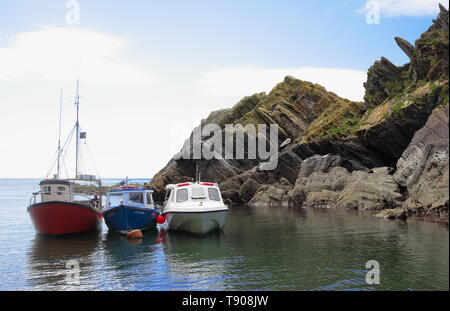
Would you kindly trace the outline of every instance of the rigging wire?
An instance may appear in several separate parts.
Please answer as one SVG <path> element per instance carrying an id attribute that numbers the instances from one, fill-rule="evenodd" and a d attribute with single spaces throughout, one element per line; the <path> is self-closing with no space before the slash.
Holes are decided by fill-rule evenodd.
<path id="1" fill-rule="evenodd" d="M 91 160 L 94 167 L 96 173 L 99 179 L 101 179 L 101 177 L 98 170 L 95 162 L 89 147 L 90 146 L 86 144 L 86 148 L 88 152 L 88 155 Z"/>
<path id="2" fill-rule="evenodd" d="M 66 177 L 69 178 L 69 175 L 66 164 L 65 165 L 64 157 L 61 157 L 63 163 L 63 167 L 64 167 L 66 173 Z"/>
<path id="3" fill-rule="evenodd" d="M 99 179 L 101 178 L 101 177 L 98 170 L 95 162 L 86 139 L 84 141 L 84 145 L 86 149 L 87 153 L 87 155 L 83 152 L 84 158 L 85 163 L 89 164 L 89 162 L 92 164 L 96 174 Z M 82 131 L 81 127 L 80 126 L 80 131 Z M 87 156 L 87 159 L 86 157 Z"/>
<path id="4" fill-rule="evenodd" d="M 65 148 L 66 144 L 70 144 L 69 140 L 70 142 L 73 136 L 74 131 L 76 127 L 77 126 L 74 126 L 71 131 L 62 148 L 63 151 L 64 149 L 65 153 L 67 153 L 67 149 L 66 151 Z"/>
<path id="5" fill-rule="evenodd" d="M 81 162 L 77 170 L 75 178 L 77 178 L 78 173 L 78 169 L 81 172 L 86 170 L 91 166 L 88 164 L 92 164 L 98 178 L 101 178 L 95 162 L 88 146 L 85 138 L 84 138 L 84 148 L 83 148 L 83 144 L 78 145 L 80 139 L 80 135 L 82 131 L 81 127 L 78 121 L 78 113 L 79 97 L 78 87 L 79 79 L 77 79 L 77 89 L 75 98 L 76 98 L 75 104 L 77 105 L 77 122 L 72 129 L 69 134 L 64 143 L 62 148 L 60 148 L 61 130 L 61 117 L 62 91 L 62 87 L 61 89 L 60 114 L 59 133 L 58 148 L 55 153 L 56 157 L 52 163 L 45 178 L 49 176 L 58 162 L 58 176 L 60 172 L 60 160 L 68 178 L 69 178 L 68 168 L 65 162 L 65 158 L 67 157 L 69 146 L 76 130 L 77 134 L 77 157 L 76 165 L 78 165 L 78 159 L 81 158 Z M 85 147 L 87 153 L 83 150 Z M 78 146 L 80 147 L 78 151 Z"/>
<path id="6" fill-rule="evenodd" d="M 53 161 L 51 166 L 49 170 L 48 171 L 48 172 L 45 176 L 46 179 L 50 174 L 54 167 L 57 161 L 57 158 L 55 158 L 54 161 Z M 55 153 L 56 154 L 58 153 L 58 149 Z"/>
<path id="7" fill-rule="evenodd" d="M 67 150 L 65 150 L 65 147 L 71 138 L 73 134 L 74 128 L 73 128 L 70 133 L 63 146 L 59 152 L 60 153 L 60 157 L 63 161 L 64 163 L 64 158 L 65 154 L 66 156 Z M 47 178 L 50 174 L 53 169 L 54 169 L 55 165 L 57 162 L 57 157 L 56 157 L 53 162 L 46 176 L 44 177 Z M 58 149 L 55 153 L 57 155 L 58 153 Z M 67 172 L 67 168 L 65 167 L 66 172 Z M 64 155 L 63 154 L 64 151 Z"/>

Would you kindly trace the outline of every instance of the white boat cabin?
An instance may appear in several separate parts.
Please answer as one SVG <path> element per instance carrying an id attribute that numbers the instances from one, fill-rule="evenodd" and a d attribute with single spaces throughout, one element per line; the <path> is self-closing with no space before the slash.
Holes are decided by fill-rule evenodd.
<path id="1" fill-rule="evenodd" d="M 40 181 L 40 186 L 41 202 L 55 201 L 72 202 L 74 198 L 73 197 L 74 183 L 70 182 L 66 180 L 52 179 L 48 179 Z"/>
<path id="2" fill-rule="evenodd" d="M 97 208 L 101 208 L 102 204 L 102 200 L 101 196 L 98 196 L 98 199 L 89 197 L 90 196 L 80 193 L 75 193 L 75 183 L 71 180 L 54 178 L 52 179 L 45 179 L 40 182 L 40 191 L 32 194 L 34 195 L 30 199 L 30 204 L 37 204 L 37 196 L 40 195 L 40 203 L 53 201 L 66 202 L 73 202 L 86 204 Z M 101 182 L 97 180 L 100 187 Z M 84 181 L 84 179 L 79 179 Z"/>
<path id="3" fill-rule="evenodd" d="M 166 195 L 164 205 L 199 205 L 199 203 L 202 205 L 216 205 L 218 204 L 223 205 L 223 202 L 219 188 L 217 183 L 203 182 L 187 182 L 183 183 L 175 184 L 170 184 L 166 186 Z"/>

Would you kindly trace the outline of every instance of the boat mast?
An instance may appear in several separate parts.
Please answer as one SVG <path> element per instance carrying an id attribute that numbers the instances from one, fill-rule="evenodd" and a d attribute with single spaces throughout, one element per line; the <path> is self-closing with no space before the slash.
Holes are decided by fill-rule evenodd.
<path id="1" fill-rule="evenodd" d="M 79 152 L 79 138 L 80 134 L 79 129 L 79 78 L 78 76 L 77 83 L 76 91 L 75 102 L 77 112 L 76 121 L 76 153 L 75 178 L 79 177 L 78 176 L 78 172 Z"/>
<path id="2" fill-rule="evenodd" d="M 198 178 L 197 180 L 198 176 L 198 164 L 196 163 L 195 162 L 196 166 L 194 179 L 197 183 L 198 182 Z"/>
<path id="3" fill-rule="evenodd" d="M 201 178 L 201 174 L 198 168 L 198 164 L 196 161 L 196 176 L 195 176 L 197 179 L 197 181 L 195 182 L 200 183 Z"/>
<path id="4" fill-rule="evenodd" d="M 60 103 L 60 108 L 59 125 L 59 129 L 58 146 L 58 150 L 57 169 L 57 177 L 59 180 L 60 176 L 60 165 L 61 147 L 61 143 L 60 145 L 61 139 L 61 128 L 62 110 L 62 87 L 61 85 Z"/>

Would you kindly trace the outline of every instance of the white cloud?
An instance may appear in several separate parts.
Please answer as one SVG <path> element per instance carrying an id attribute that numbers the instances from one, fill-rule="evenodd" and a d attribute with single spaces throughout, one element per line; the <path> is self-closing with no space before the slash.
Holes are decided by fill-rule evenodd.
<path id="1" fill-rule="evenodd" d="M 359 12 L 363 14 L 367 13 L 370 7 L 372 8 L 373 6 L 367 6 L 368 3 L 376 2 L 378 7 L 380 11 L 380 15 L 386 17 L 411 16 L 436 16 L 439 12 L 439 3 L 443 4 L 447 9 L 449 5 L 449 0 L 370 0 L 366 2 L 366 7 L 358 10 Z"/>
<path id="2" fill-rule="evenodd" d="M 84 29 L 57 27 L 44 27 L 39 30 L 15 34 L 11 39 L 8 46 L 0 46 L 0 79 L 11 80 L 27 80 L 42 79 L 50 81 L 73 81 L 80 69 L 83 83 L 107 85 L 145 85 L 157 83 L 157 79 L 143 73 L 137 68 L 121 61 L 118 54 L 122 50 L 129 47 L 129 43 L 122 38 L 115 36 Z"/>
<path id="3" fill-rule="evenodd" d="M 302 67 L 296 68 L 272 68 L 274 69 L 246 67 L 240 68 L 236 66 L 231 68 L 219 68 L 203 74 L 202 78 L 197 82 L 197 86 L 202 92 L 213 95 L 238 97 L 239 98 L 263 91 L 269 92 L 277 83 L 282 81 L 286 75 L 290 75 L 301 80 L 317 83 L 323 86 L 329 91 L 335 92 L 339 96 L 352 100 L 358 101 L 362 101 L 365 91 L 363 85 L 367 78 L 366 72 L 347 69 L 325 68 Z"/>

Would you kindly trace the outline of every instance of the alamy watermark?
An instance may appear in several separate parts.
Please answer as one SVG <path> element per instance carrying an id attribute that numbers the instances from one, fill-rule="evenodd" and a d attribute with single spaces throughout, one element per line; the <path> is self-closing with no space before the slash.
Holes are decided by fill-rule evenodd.
<path id="1" fill-rule="evenodd" d="M 182 150 L 175 156 L 175 159 L 203 159 L 208 160 L 215 159 L 220 160 L 224 159 L 227 160 L 234 159 L 238 160 L 245 159 L 258 159 L 263 162 L 258 166 L 262 170 L 275 170 L 278 164 L 278 124 L 270 124 L 268 130 L 266 124 L 259 124 L 256 126 L 252 124 L 248 124 L 244 126 L 241 124 L 225 124 L 224 130 L 217 124 L 210 123 L 203 126 L 196 127 L 192 133 L 191 137 L 184 142 Z"/>
<path id="2" fill-rule="evenodd" d="M 80 285 L 80 266 L 78 261 L 74 260 L 68 260 L 66 264 L 66 283 L 69 285 Z"/>
<path id="3" fill-rule="evenodd" d="M 378 261 L 374 260 L 369 260 L 366 264 L 366 269 L 371 269 L 366 273 L 366 277 L 365 279 L 367 284 L 371 285 L 376 284 L 374 285 L 379 285 L 380 283 L 380 266 Z"/>
<path id="4" fill-rule="evenodd" d="M 380 5 L 379 1 L 375 0 L 370 0 L 365 3 L 364 11 L 366 12 L 365 17 L 366 23 L 369 24 L 380 24 Z"/>
<path id="5" fill-rule="evenodd" d="M 78 1 L 76 0 L 68 0 L 65 5 L 65 8 L 70 10 L 66 12 L 65 19 L 67 24 L 71 25 L 76 24 L 78 25 L 80 22 L 80 5 Z"/>

